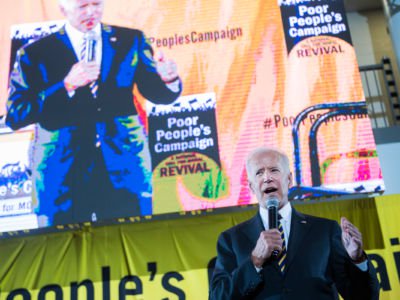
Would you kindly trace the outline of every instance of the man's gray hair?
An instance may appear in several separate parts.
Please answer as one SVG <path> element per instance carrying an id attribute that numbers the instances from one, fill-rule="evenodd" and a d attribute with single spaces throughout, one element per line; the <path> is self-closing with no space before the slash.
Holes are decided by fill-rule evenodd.
<path id="1" fill-rule="evenodd" d="M 246 170 L 248 177 L 252 174 L 248 173 L 250 172 L 251 162 L 254 157 L 260 154 L 265 153 L 272 153 L 278 156 L 285 170 L 290 173 L 290 164 L 288 156 L 282 151 L 276 148 L 275 148 L 263 146 L 255 149 L 250 152 L 246 159 Z"/>
<path id="2" fill-rule="evenodd" d="M 74 2 L 70 0 L 58 0 L 59 6 L 64 8 L 66 10 L 71 10 L 73 8 Z"/>

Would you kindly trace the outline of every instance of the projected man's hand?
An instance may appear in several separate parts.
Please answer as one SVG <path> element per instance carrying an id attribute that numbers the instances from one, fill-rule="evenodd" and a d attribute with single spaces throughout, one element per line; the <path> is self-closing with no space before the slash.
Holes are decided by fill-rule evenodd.
<path id="1" fill-rule="evenodd" d="M 75 90 L 80 87 L 85 86 L 91 82 L 95 81 L 99 77 L 100 71 L 100 67 L 95 61 L 91 62 L 80 61 L 74 64 L 64 80 L 64 85 L 68 92 L 71 92 Z"/>
<path id="2" fill-rule="evenodd" d="M 161 78 L 166 84 L 170 84 L 178 80 L 179 76 L 177 70 L 177 66 L 175 62 L 171 60 L 165 58 L 162 52 L 159 52 L 159 53 L 156 59 L 156 69 Z"/>

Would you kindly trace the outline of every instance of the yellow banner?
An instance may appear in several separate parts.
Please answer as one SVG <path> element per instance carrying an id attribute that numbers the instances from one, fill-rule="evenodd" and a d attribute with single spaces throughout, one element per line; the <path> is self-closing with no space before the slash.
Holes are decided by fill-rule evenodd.
<path id="1" fill-rule="evenodd" d="M 383 300 L 389 299 L 391 300 L 400 299 L 400 229 L 399 223 L 400 203 L 400 195 L 394 195 L 392 196 L 380 197 L 376 202 L 379 219 L 383 235 L 384 245 L 384 249 L 374 250 L 368 251 L 368 253 L 373 260 L 374 264 L 377 269 L 381 284 L 382 289 L 381 298 Z"/>
<path id="2" fill-rule="evenodd" d="M 249 210 L 226 214 L 196 216 L 181 219 L 123 224 L 105 227 L 88 227 L 78 231 L 63 232 L 43 235 L 11 238 L 0 240 L 1 263 L 0 268 L 0 300 L 27 299 L 195 299 L 207 299 L 209 277 L 212 271 L 209 267 L 216 254 L 216 241 L 220 232 L 251 217 L 257 210 Z M 397 223 L 400 209 L 400 195 L 367 199 L 307 204 L 297 204 L 296 208 L 303 212 L 339 220 L 341 215 L 347 216 L 362 230 L 367 252 L 377 269 L 382 288 L 381 299 L 400 299 L 400 247 L 399 243 L 400 229 Z"/>

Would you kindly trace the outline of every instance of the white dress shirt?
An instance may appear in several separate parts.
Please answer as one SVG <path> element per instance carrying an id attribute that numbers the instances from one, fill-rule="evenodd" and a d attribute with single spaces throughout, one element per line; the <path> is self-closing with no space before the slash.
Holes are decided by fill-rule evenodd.
<path id="1" fill-rule="evenodd" d="M 80 60 L 82 46 L 84 41 L 85 33 L 81 32 L 75 28 L 68 22 L 67 22 L 65 26 L 65 30 L 70 40 L 77 58 Z M 96 40 L 95 51 L 95 59 L 97 64 L 101 66 L 102 50 L 101 25 L 100 22 L 92 31 L 95 33 Z"/>

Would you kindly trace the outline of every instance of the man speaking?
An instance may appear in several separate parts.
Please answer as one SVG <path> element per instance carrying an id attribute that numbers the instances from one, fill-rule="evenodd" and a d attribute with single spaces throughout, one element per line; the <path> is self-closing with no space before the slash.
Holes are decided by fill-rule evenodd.
<path id="1" fill-rule="evenodd" d="M 34 187 L 34 199 L 37 203 L 35 210 L 38 215 L 39 226 L 91 221 L 101 219 L 152 214 L 152 191 L 150 154 L 144 128 L 133 101 L 133 89 L 135 84 L 144 97 L 157 104 L 167 104 L 173 102 L 181 93 L 181 84 L 175 63 L 162 57 L 155 61 L 151 47 L 141 31 L 102 24 L 103 0 L 59 0 L 60 7 L 67 20 L 66 24 L 62 29 L 19 50 L 11 76 L 6 124 L 15 130 L 30 124 L 36 124 L 31 156 Z"/>
<path id="2" fill-rule="evenodd" d="M 210 289 L 210 299 L 256 299 L 271 300 L 275 299 L 300 300 L 316 299 L 320 300 L 337 299 L 336 289 L 344 299 L 379 299 L 379 285 L 374 268 L 364 252 L 361 234 L 358 229 L 345 218 L 341 219 L 341 229 L 335 221 L 301 214 L 294 209 L 288 201 L 288 192 L 292 184 L 292 175 L 289 168 L 289 161 L 286 155 L 277 150 L 268 148 L 258 148 L 251 153 L 246 162 L 250 190 L 255 194 L 259 203 L 259 213 L 251 219 L 224 232 L 219 237 L 217 247 L 218 255 Z M 274 215 L 276 205 L 279 213 Z M 275 226 L 269 222 L 276 222 Z"/>

